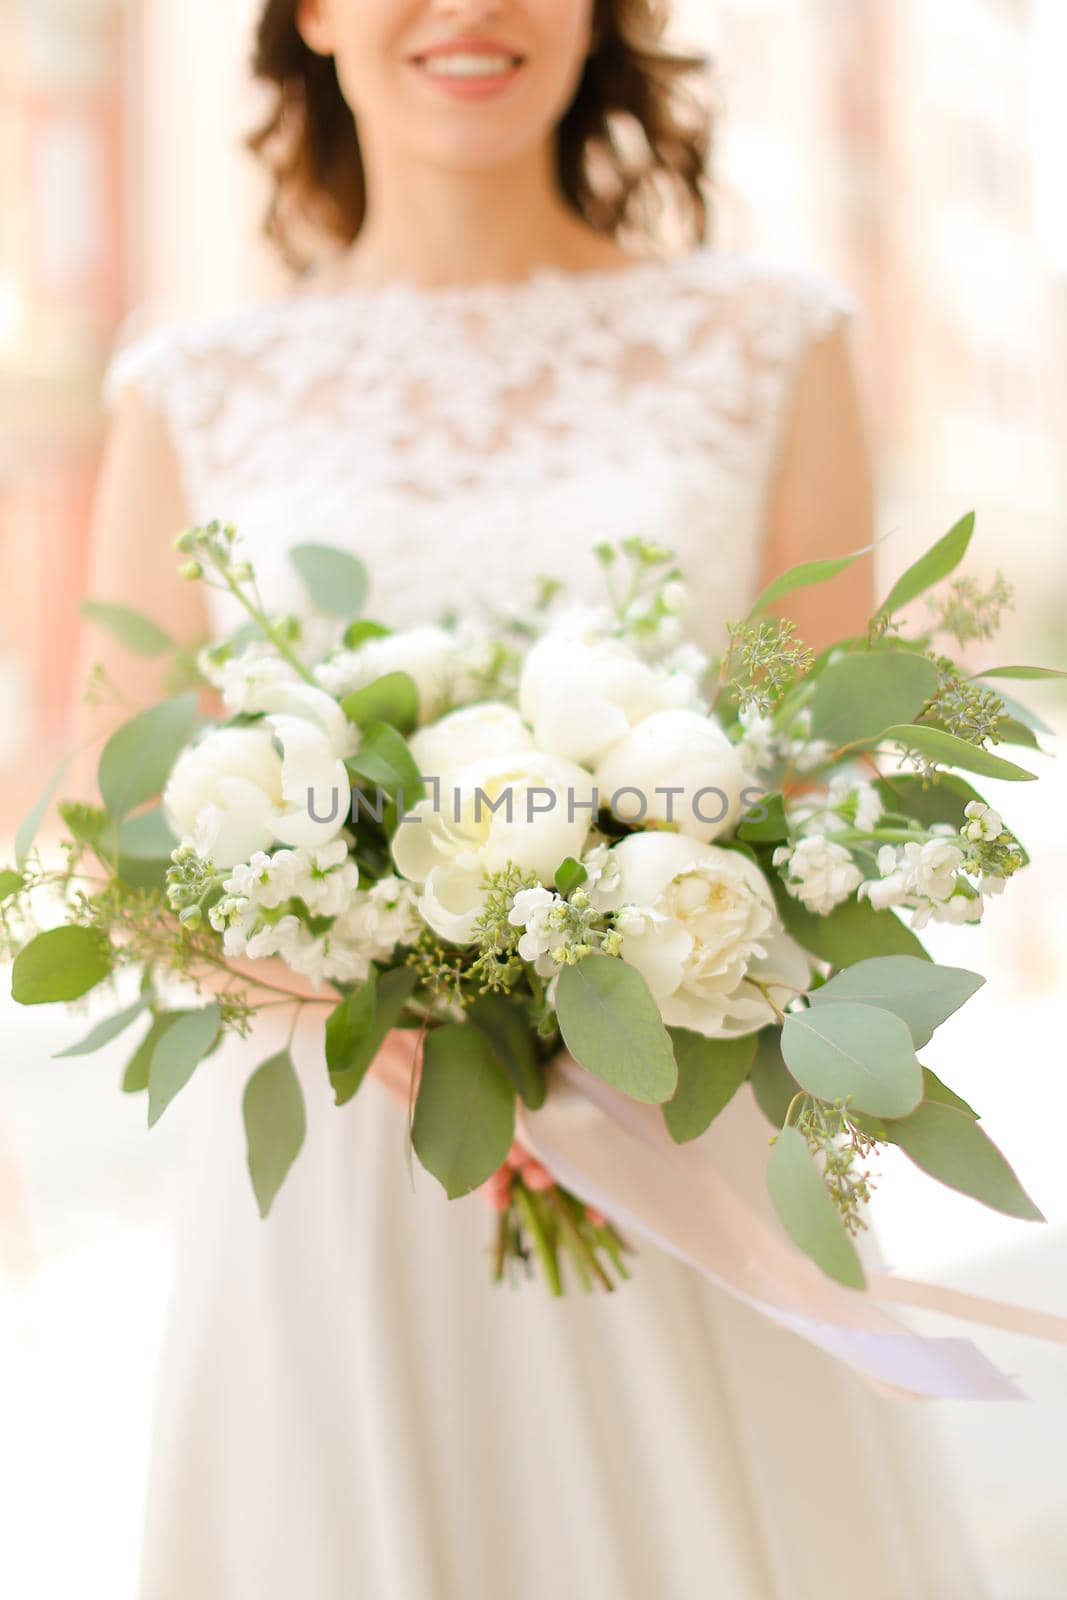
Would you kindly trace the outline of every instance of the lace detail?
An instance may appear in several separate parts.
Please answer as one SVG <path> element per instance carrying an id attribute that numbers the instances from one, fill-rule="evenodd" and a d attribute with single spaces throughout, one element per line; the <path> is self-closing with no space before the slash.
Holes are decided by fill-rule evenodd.
<path id="1" fill-rule="evenodd" d="M 701 251 L 670 262 L 643 262 L 623 270 L 576 274 L 543 267 L 521 283 L 299 293 L 144 336 L 116 353 L 103 380 L 108 405 L 132 382 L 166 417 L 179 458 L 190 520 L 219 518 L 239 524 L 276 604 L 293 604 L 285 550 L 292 543 L 319 537 L 360 550 L 375 571 L 375 612 L 395 621 L 468 602 L 472 590 L 501 599 L 527 574 L 569 571 L 583 588 L 592 578 L 591 548 L 598 540 L 642 532 L 680 550 L 715 628 L 739 606 L 754 581 L 765 503 L 793 382 L 805 349 L 854 309 L 850 297 L 820 279 L 767 266 L 745 256 Z"/>

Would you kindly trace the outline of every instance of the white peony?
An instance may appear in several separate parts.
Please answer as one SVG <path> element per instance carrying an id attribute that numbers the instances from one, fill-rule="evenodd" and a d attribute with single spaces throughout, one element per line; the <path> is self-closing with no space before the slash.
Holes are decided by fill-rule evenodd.
<path id="1" fill-rule="evenodd" d="M 462 944 L 468 942 L 485 903 L 484 876 L 504 870 L 510 863 L 550 883 L 563 860 L 580 857 L 592 823 L 593 781 L 587 772 L 565 759 L 535 750 L 488 758 L 463 769 L 435 796 L 420 802 L 398 828 L 391 848 L 400 875 L 423 888 L 418 907 L 427 924 L 443 937 Z"/>
<path id="2" fill-rule="evenodd" d="M 282 747 L 282 798 L 285 805 L 270 818 L 274 839 L 292 846 L 323 846 L 333 840 L 348 820 L 351 797 L 351 782 L 337 746 L 320 725 L 302 715 L 269 715 L 265 720 Z"/>
<path id="3" fill-rule="evenodd" d="M 762 982 L 780 1009 L 809 985 L 809 959 L 781 927 L 770 886 L 758 867 L 743 854 L 669 833 L 632 834 L 613 849 L 621 878 L 614 899 L 622 939 L 621 956 L 643 974 L 666 1023 L 711 1037 L 733 1037 L 756 1031 L 775 1021 L 774 1008 L 751 980 Z"/>
<path id="4" fill-rule="evenodd" d="M 640 660 L 628 646 L 618 640 L 598 639 L 590 643 L 556 630 L 544 636 L 525 657 L 519 685 L 519 709 L 532 728 L 537 747 L 582 763 L 592 762 L 642 720 L 667 707 L 698 707 L 701 703 L 697 685 L 686 673 L 651 667 Z"/>
<path id="5" fill-rule="evenodd" d="M 248 861 L 257 851 L 268 849 L 276 840 L 272 824 L 282 805 L 282 760 L 266 727 L 216 729 L 180 755 L 172 771 L 163 794 L 163 808 L 169 826 L 178 839 L 191 839 L 199 856 L 212 859 L 221 868 Z"/>
<path id="6" fill-rule="evenodd" d="M 438 627 L 426 625 L 370 639 L 354 649 L 341 650 L 314 670 L 317 680 L 328 693 L 340 699 L 390 673 L 404 672 L 414 680 L 418 691 L 420 722 L 427 723 L 438 717 L 452 699 L 462 698 L 467 664 L 463 642 L 456 635 Z"/>
<path id="7" fill-rule="evenodd" d="M 611 805 L 620 821 L 672 821 L 685 836 L 708 842 L 736 824 L 747 805 L 741 800 L 748 781 L 739 753 L 716 721 L 693 710 L 662 711 L 646 718 L 609 749 L 596 765 L 595 774 L 601 805 Z"/>
<path id="8" fill-rule="evenodd" d="M 426 778 L 446 779 L 450 775 L 482 759 L 506 755 L 535 747 L 529 729 L 515 710 L 503 703 L 485 702 L 454 711 L 432 724 L 417 731 L 410 740 L 410 747 L 420 773 Z"/>
<path id="9" fill-rule="evenodd" d="M 216 729 L 178 757 L 163 794 L 163 807 L 169 826 L 179 838 L 190 838 L 199 855 L 222 867 L 236 866 L 278 842 L 296 846 L 324 845 L 334 839 L 348 818 L 350 787 L 347 771 L 331 739 L 318 723 L 296 715 L 275 715 L 254 726 Z"/>

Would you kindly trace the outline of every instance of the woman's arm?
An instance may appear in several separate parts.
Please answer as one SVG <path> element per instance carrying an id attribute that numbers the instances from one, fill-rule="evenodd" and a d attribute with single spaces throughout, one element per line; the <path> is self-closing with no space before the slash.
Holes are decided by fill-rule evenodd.
<path id="1" fill-rule="evenodd" d="M 87 598 L 122 604 L 146 614 L 183 646 L 192 647 L 207 635 L 208 623 L 202 590 L 179 577 L 180 558 L 172 542 L 186 524 L 186 511 L 177 461 L 164 420 L 133 384 L 123 389 L 107 437 L 93 505 L 87 585 Z M 73 743 L 78 752 L 64 784 L 67 795 L 88 800 L 95 798 L 95 771 L 100 752 L 109 734 L 131 715 L 166 697 L 166 660 L 145 659 L 126 650 L 104 630 L 87 622 L 83 627 L 75 685 Z M 98 663 L 117 692 L 118 705 L 109 694 L 103 704 L 90 708 L 83 698 L 93 667 Z"/>
<path id="2" fill-rule="evenodd" d="M 859 398 L 847 324 L 809 349 L 796 385 L 770 505 L 764 582 L 800 563 L 849 553 L 871 544 L 873 525 L 873 485 L 866 424 Z M 874 609 L 874 566 L 869 554 L 829 583 L 791 594 L 777 610 L 795 621 L 800 639 L 817 651 L 838 638 L 861 631 Z"/>
<path id="3" fill-rule="evenodd" d="M 180 558 L 173 539 L 189 522 L 179 467 L 166 422 L 133 384 L 123 390 L 107 439 L 93 507 L 87 595 L 91 598 L 126 605 L 151 617 L 180 645 L 191 649 L 209 635 L 209 621 L 202 587 L 179 577 Z M 166 664 L 131 654 L 102 629 L 86 625 L 82 638 L 75 691 L 79 701 L 74 719 L 75 758 L 65 780 L 64 793 L 71 798 L 96 800 L 96 767 L 103 744 L 117 725 L 166 696 Z M 237 960 L 200 976 L 205 991 L 215 992 L 232 984 L 232 972 L 253 999 L 276 1000 L 278 989 L 324 1008 L 341 997 L 327 985 L 319 991 L 279 960 Z M 411 1069 L 413 1035 L 400 1033 L 387 1042 L 380 1074 L 400 1097 Z M 80 698 L 96 663 L 100 663 L 122 701 L 91 708 Z"/>

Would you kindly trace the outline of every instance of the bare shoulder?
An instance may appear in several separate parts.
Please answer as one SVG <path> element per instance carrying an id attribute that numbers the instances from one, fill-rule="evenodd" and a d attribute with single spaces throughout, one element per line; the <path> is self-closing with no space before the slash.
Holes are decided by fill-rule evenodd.
<path id="1" fill-rule="evenodd" d="M 102 379 L 101 397 L 106 410 L 118 410 L 128 391 L 135 392 L 141 403 L 168 417 L 189 402 L 196 385 L 210 384 L 213 370 L 221 382 L 241 362 L 268 346 L 280 321 L 307 299 L 294 292 L 244 303 L 233 308 L 184 319 L 147 316 L 144 311 L 135 312 L 119 332 Z M 136 411 L 138 399 L 131 399 L 126 409 Z"/>
<path id="2" fill-rule="evenodd" d="M 751 251 L 702 249 L 682 259 L 679 265 L 682 282 L 704 296 L 748 341 L 758 355 L 770 361 L 795 357 L 810 345 L 819 343 L 848 327 L 858 314 L 858 301 L 849 290 L 826 274 L 786 264 Z"/>

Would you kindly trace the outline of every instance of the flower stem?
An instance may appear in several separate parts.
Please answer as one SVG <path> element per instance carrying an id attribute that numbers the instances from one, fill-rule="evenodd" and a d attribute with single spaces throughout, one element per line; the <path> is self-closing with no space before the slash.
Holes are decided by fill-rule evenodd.
<path id="1" fill-rule="evenodd" d="M 306 683 L 313 687 L 319 686 L 312 673 L 292 650 L 262 609 L 250 600 L 226 568 L 220 566 L 221 575 L 228 589 L 254 622 L 258 625 L 281 656 Z"/>
<path id="2" fill-rule="evenodd" d="M 514 1199 L 533 1242 L 542 1266 L 550 1292 L 555 1297 L 562 1297 L 563 1289 L 559 1268 L 558 1253 L 545 1228 L 544 1221 L 534 1196 L 525 1186 L 520 1179 L 516 1179 L 513 1188 Z"/>

